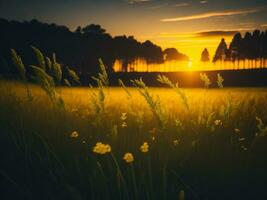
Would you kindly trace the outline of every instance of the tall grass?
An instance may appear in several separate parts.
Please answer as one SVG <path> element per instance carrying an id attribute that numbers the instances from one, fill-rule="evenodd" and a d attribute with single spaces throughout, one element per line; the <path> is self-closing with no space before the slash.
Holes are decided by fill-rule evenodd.
<path id="1" fill-rule="evenodd" d="M 149 92 L 148 88 L 145 84 L 141 78 L 138 80 L 133 80 L 131 81 L 135 87 L 136 87 L 139 92 L 145 99 L 150 108 L 154 115 L 157 120 L 158 124 L 160 128 L 164 128 L 166 124 L 166 119 L 164 115 L 164 113 L 162 109 L 159 96 L 153 97 L 153 95 Z"/>
<path id="2" fill-rule="evenodd" d="M 201 74 L 204 89 L 182 89 L 162 75 L 157 80 L 170 88 L 148 88 L 142 79 L 132 80 L 133 88 L 127 88 L 120 79 L 120 88 L 110 88 L 108 76 L 103 63 L 100 59 L 100 73 L 93 78 L 96 82 L 96 87 L 80 88 L 60 87 L 64 83 L 69 86 L 79 83 L 79 78 L 75 72 L 69 68 L 62 70 L 62 65 L 58 64 L 55 58 L 48 58 L 35 49 L 39 62 L 36 66 L 25 67 L 16 52 L 12 52 L 16 66 L 21 68 L 21 74 L 27 74 L 27 70 L 31 71 L 38 85 L 27 85 L 35 100 L 31 101 L 24 97 L 25 88 L 21 83 L 0 82 L 0 118 L 2 162 L 0 173 L 4 199 L 152 199 L 235 199 L 251 197 L 264 200 L 266 171 L 266 150 L 267 93 L 266 89 L 231 89 L 223 88 L 223 77 L 218 75 L 217 84 L 220 89 L 208 89 L 211 83 L 207 75 Z M 59 103 L 64 101 L 64 109 L 58 109 Z M 46 66 L 41 66 L 44 60 Z"/>
<path id="3" fill-rule="evenodd" d="M 161 83 L 166 85 L 174 89 L 180 97 L 183 103 L 187 110 L 189 110 L 189 107 L 187 97 L 185 93 L 179 88 L 178 83 L 174 84 L 165 76 L 163 76 L 159 75 L 157 80 Z"/>
<path id="4" fill-rule="evenodd" d="M 14 49 L 11 49 L 11 56 L 13 63 L 14 64 L 16 68 L 19 73 L 20 77 L 21 77 L 25 84 L 26 89 L 29 102 L 30 101 L 34 100 L 33 99 L 33 97 L 29 89 L 28 84 L 27 78 L 26 75 L 26 70 L 23 62 L 21 58 Z"/>

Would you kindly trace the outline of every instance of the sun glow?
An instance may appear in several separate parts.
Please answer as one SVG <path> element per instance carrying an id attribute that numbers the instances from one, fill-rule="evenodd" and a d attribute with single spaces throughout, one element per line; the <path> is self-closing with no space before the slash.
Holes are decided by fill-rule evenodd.
<path id="1" fill-rule="evenodd" d="M 158 38 L 153 41 L 164 49 L 167 48 L 172 47 L 176 48 L 179 52 L 186 54 L 191 60 L 192 58 L 192 62 L 195 63 L 200 60 L 201 54 L 204 48 L 208 49 L 210 56 L 210 60 L 213 57 L 217 47 L 222 38 L 225 38 L 226 43 L 229 45 L 232 39 L 232 36 L 204 36 L 200 36 L 197 34 L 177 34 L 179 35 L 171 34 L 164 34 L 164 37 L 160 37 Z"/>
<path id="2" fill-rule="evenodd" d="M 208 36 L 203 37 L 197 36 L 201 34 L 172 34 L 162 33 L 158 40 L 152 41 L 160 45 L 164 49 L 170 47 L 175 47 L 180 53 L 184 53 L 190 58 L 189 61 L 167 61 L 158 64 L 148 63 L 143 59 L 139 58 L 130 63 L 123 63 L 122 60 L 116 60 L 113 67 L 116 72 L 124 71 L 131 72 L 164 72 L 187 71 L 199 71 L 222 70 L 239 69 L 258 68 L 262 67 L 260 61 L 256 61 L 252 64 L 248 60 L 240 62 L 220 62 L 212 63 L 212 60 L 215 53 L 217 47 L 223 36 Z M 208 49 L 209 53 L 210 62 L 200 62 L 201 54 L 205 47 Z M 224 37 L 227 44 L 229 45 L 232 39 L 232 35 Z"/>
<path id="3" fill-rule="evenodd" d="M 188 62 L 188 68 L 191 69 L 192 67 L 192 63 L 193 65 L 191 58 Z"/>
<path id="4" fill-rule="evenodd" d="M 138 58 L 140 59 L 137 59 L 133 62 L 123 65 L 123 62 L 120 60 L 116 60 L 113 66 L 114 71 L 117 72 L 167 72 L 190 71 L 201 71 L 224 70 L 231 70 L 246 69 L 261 68 L 262 64 L 260 60 L 255 61 L 247 60 L 242 61 L 238 62 L 221 62 L 219 61 L 215 63 L 209 62 L 202 62 L 199 60 L 190 59 L 189 61 L 167 61 L 163 63 L 157 64 L 151 64 L 147 63 L 144 59 Z"/>

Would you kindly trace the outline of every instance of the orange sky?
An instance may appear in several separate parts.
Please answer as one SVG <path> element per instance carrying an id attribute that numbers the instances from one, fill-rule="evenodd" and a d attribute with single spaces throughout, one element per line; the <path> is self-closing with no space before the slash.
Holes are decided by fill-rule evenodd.
<path id="1" fill-rule="evenodd" d="M 163 48 L 174 47 L 178 49 L 180 53 L 181 52 L 189 56 L 192 61 L 199 61 L 200 59 L 201 52 L 202 52 L 204 48 L 207 48 L 210 54 L 210 58 L 212 59 L 216 49 L 222 38 L 226 38 L 225 39 L 228 45 L 231 41 L 233 35 L 223 36 L 196 36 L 198 35 L 192 33 L 186 34 L 169 34 L 163 33 L 157 38 L 153 38 L 152 40 Z"/>
<path id="2" fill-rule="evenodd" d="M 228 44 L 236 31 L 251 31 L 255 29 L 267 29 L 267 0 L 157 0 L 74 0 L 48 0 L 44 1 L 28 0 L 23 1 L 19 0 L 0 0 L 0 18 L 12 19 L 21 21 L 36 18 L 42 21 L 50 23 L 55 23 L 68 26 L 71 30 L 75 30 L 79 26 L 85 26 L 92 23 L 99 24 L 104 28 L 113 36 L 118 35 L 130 35 L 142 41 L 149 40 L 165 48 L 170 47 L 175 47 L 181 52 L 187 54 L 194 61 L 200 59 L 200 54 L 204 47 L 208 49 L 212 58 L 215 50 L 221 39 L 225 38 Z"/>
<path id="3" fill-rule="evenodd" d="M 148 39 L 152 41 L 163 48 L 163 49 L 171 47 L 177 48 L 179 52 L 183 53 L 190 57 L 193 62 L 199 61 L 202 52 L 204 48 L 207 48 L 210 54 L 211 61 L 217 48 L 222 38 L 224 38 L 229 46 L 234 35 L 238 31 L 234 30 L 223 30 L 225 31 L 217 30 L 204 30 L 202 31 L 191 32 L 175 33 L 170 33 L 164 32 L 150 36 L 142 36 L 136 37 L 140 40 L 143 41 Z M 240 30 L 241 33 L 245 31 Z M 251 30 L 246 30 L 249 31 Z"/>

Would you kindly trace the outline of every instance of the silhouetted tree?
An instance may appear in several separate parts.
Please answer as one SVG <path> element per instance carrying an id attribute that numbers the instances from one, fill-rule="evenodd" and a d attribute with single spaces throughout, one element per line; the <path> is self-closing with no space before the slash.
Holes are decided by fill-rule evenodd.
<path id="1" fill-rule="evenodd" d="M 260 36 L 261 34 L 260 30 L 255 30 L 252 35 L 251 42 L 251 50 L 250 48 L 251 54 L 250 52 L 252 59 L 256 59 L 260 58 L 261 46 L 261 40 Z"/>
<path id="2" fill-rule="evenodd" d="M 252 34 L 250 32 L 246 32 L 243 38 L 240 33 L 235 34 L 230 44 L 229 49 L 225 48 L 226 44 L 224 44 L 221 42 L 218 48 L 214 57 L 214 61 L 219 60 L 217 59 L 225 60 L 230 60 L 234 62 L 237 60 L 238 62 L 238 67 L 240 62 L 238 61 L 243 60 L 244 65 L 247 58 L 248 62 L 248 67 L 255 67 L 257 63 L 255 62 L 260 60 L 260 64 L 262 67 L 266 65 L 265 61 L 267 57 L 267 31 L 263 32 L 259 30 L 254 30 Z M 223 48 L 224 50 L 225 55 L 223 59 L 222 59 L 221 54 Z"/>
<path id="3" fill-rule="evenodd" d="M 201 61 L 204 62 L 209 62 L 210 60 L 209 52 L 208 51 L 206 47 L 202 52 L 201 55 Z"/>
<path id="4" fill-rule="evenodd" d="M 263 34 L 263 36 L 262 41 L 263 39 L 262 46 L 262 55 L 261 56 L 263 61 L 261 62 L 263 62 L 263 66 L 266 66 L 267 52 L 267 29 Z"/>
<path id="5" fill-rule="evenodd" d="M 154 63 L 152 62 L 161 63 L 164 61 L 163 54 L 161 47 L 155 45 L 150 41 L 148 40 L 141 44 L 142 48 L 142 57 L 143 55 L 146 59 L 148 63 Z"/>
<path id="6" fill-rule="evenodd" d="M 187 61 L 189 60 L 188 56 L 187 56 L 184 54 L 180 53 L 177 49 L 173 48 L 168 48 L 164 50 L 163 53 L 165 60 L 170 61 L 172 60 Z"/>
<path id="7" fill-rule="evenodd" d="M 242 41 L 242 37 L 240 33 L 236 33 L 238 34 L 235 34 L 229 47 L 229 48 L 231 52 L 232 61 L 238 60 L 243 58 L 245 56 L 242 56 L 242 51 L 241 53 L 242 49 L 241 43 Z"/>
<path id="8" fill-rule="evenodd" d="M 218 60 L 223 60 L 227 57 L 226 56 L 227 51 L 226 53 L 227 47 L 227 45 L 224 38 L 223 38 L 220 43 L 216 50 L 213 60 L 213 62 L 216 62 Z"/>
<path id="9" fill-rule="evenodd" d="M 112 37 L 99 25 L 93 24 L 82 27 L 78 26 L 76 30 L 72 32 L 66 27 L 53 24 L 42 23 L 35 19 L 30 21 L 19 22 L 15 21 L 9 21 L 4 19 L 0 19 L 0 55 L 6 59 L 1 59 L 0 63 L 8 62 L 4 65 L 9 66 L 10 50 L 11 48 L 16 49 L 22 57 L 26 65 L 32 63 L 34 56 L 32 52 L 31 46 L 34 46 L 42 50 L 44 54 L 50 56 L 55 53 L 60 61 L 68 66 L 70 66 L 76 70 L 79 74 L 83 74 L 87 76 L 88 73 L 96 73 L 99 68 L 98 58 L 102 58 L 106 66 L 108 71 L 112 71 L 113 65 L 116 59 L 122 59 L 124 67 L 138 58 L 143 58 L 149 63 L 160 63 L 164 61 L 162 48 L 149 41 L 143 43 L 139 42 L 132 36 L 120 36 Z M 3 69 L 4 64 L 0 64 L 0 72 L 7 71 Z"/>
<path id="10" fill-rule="evenodd" d="M 81 26 L 78 26 L 75 31 L 76 34 L 82 34 L 82 30 Z"/>
<path id="11" fill-rule="evenodd" d="M 122 60 L 122 67 L 124 71 L 126 71 L 128 64 L 135 60 L 135 59 L 143 57 L 145 60 L 145 58 L 146 57 L 142 56 L 141 48 L 141 43 L 136 40 L 135 40 L 133 36 L 125 37 L 127 36 L 115 36 L 113 40 L 113 44 L 115 48 L 115 57 L 121 60 Z"/>
<path id="12" fill-rule="evenodd" d="M 88 25 L 83 28 L 82 29 L 82 33 L 85 34 L 89 34 L 102 35 L 106 33 L 106 30 L 104 29 L 99 25 L 93 24 L 89 24 L 91 25 Z"/>

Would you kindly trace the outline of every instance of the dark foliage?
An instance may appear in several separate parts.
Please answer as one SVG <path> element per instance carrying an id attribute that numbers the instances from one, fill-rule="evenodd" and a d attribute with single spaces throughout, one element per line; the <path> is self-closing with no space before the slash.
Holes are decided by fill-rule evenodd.
<path id="1" fill-rule="evenodd" d="M 201 61 L 204 62 L 209 62 L 210 60 L 210 56 L 208 51 L 206 47 L 202 52 L 201 57 Z"/>
<path id="2" fill-rule="evenodd" d="M 70 31 L 67 27 L 54 24 L 43 23 L 37 20 L 25 21 L 24 22 L 10 21 L 4 19 L 0 19 L 0 73 L 10 73 L 13 71 L 8 67 L 10 64 L 10 48 L 15 49 L 22 57 L 26 65 L 33 62 L 32 61 L 34 57 L 30 46 L 34 46 L 41 50 L 44 54 L 50 56 L 55 53 L 60 61 L 68 66 L 72 66 L 78 73 L 84 75 L 97 72 L 98 68 L 98 59 L 101 58 L 107 67 L 108 71 L 112 71 L 112 66 L 116 59 L 122 59 L 125 68 L 129 63 L 138 58 L 143 58 L 149 63 L 161 63 L 164 61 L 162 48 L 149 41 L 145 41 L 144 43 L 139 42 L 132 36 L 119 36 L 113 37 L 109 34 L 99 25 L 93 24 L 83 27 L 78 27 L 74 32 Z"/>
<path id="3" fill-rule="evenodd" d="M 245 33 L 244 37 L 239 33 L 235 34 L 228 48 L 223 38 L 222 40 L 218 47 L 214 57 L 213 60 L 215 62 L 218 60 L 226 60 L 237 61 L 246 59 L 255 60 L 259 60 L 263 62 L 267 57 L 267 30 L 265 31 L 256 30 L 252 33 L 248 32 Z"/>
<path id="4" fill-rule="evenodd" d="M 227 45 L 224 38 L 223 38 L 220 43 L 216 50 L 213 60 L 213 62 L 216 62 L 218 60 L 224 60 L 226 56 L 227 50 Z"/>
<path id="5" fill-rule="evenodd" d="M 187 61 L 189 60 L 188 56 L 187 56 L 184 54 L 180 53 L 177 49 L 173 48 L 169 48 L 165 49 L 163 53 L 164 53 L 165 59 L 169 61 L 174 60 L 178 60 Z"/>

